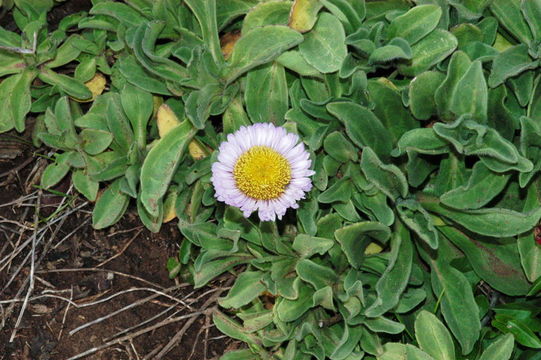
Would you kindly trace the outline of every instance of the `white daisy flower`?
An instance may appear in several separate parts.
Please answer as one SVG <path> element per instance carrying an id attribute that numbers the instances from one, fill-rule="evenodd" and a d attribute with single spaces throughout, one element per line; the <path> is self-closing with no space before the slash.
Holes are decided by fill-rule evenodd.
<path id="1" fill-rule="evenodd" d="M 297 135 L 287 132 L 283 127 L 277 127 L 270 123 L 259 123 L 248 127 L 244 126 L 234 133 L 228 135 L 227 140 L 220 145 L 218 159 L 212 166 L 212 179 L 217 199 L 242 210 L 245 217 L 250 216 L 252 212 L 257 211 L 261 221 L 274 221 L 276 217 L 280 220 L 288 208 L 298 208 L 297 201 L 304 198 L 306 193 L 313 187 L 309 177 L 315 173 L 310 169 L 311 161 L 307 151 Z"/>

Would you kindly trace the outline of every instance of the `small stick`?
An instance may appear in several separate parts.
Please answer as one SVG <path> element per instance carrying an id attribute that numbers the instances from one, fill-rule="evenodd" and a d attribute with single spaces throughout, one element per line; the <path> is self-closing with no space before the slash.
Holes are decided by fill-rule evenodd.
<path id="1" fill-rule="evenodd" d="M 108 341 L 118 337 L 119 336 L 129 332 L 146 324 L 149 323 L 165 314 L 170 311 L 175 307 L 171 306 L 159 313 L 135 325 L 120 331 L 116 333 L 111 336 L 104 338 L 103 341 Z M 180 310 L 178 310 L 169 316 L 170 317 L 174 316 L 180 312 Z"/>
<path id="2" fill-rule="evenodd" d="M 60 340 L 62 336 L 65 325 L 65 323 L 68 311 L 72 302 L 73 298 L 73 286 L 71 289 L 70 300 L 67 305 L 64 313 L 60 331 L 59 330 L 59 334 L 57 338 L 57 341 L 61 341 Z"/>
<path id="3" fill-rule="evenodd" d="M 155 293 L 145 298 L 141 299 L 126 306 L 122 308 L 112 312 L 104 316 L 82 325 L 70 331 L 69 334 L 70 336 L 83 329 L 101 322 L 114 316 L 122 312 L 130 309 L 145 303 L 159 296 L 163 296 L 175 299 L 175 298 L 165 293 L 151 288 L 147 288 L 146 290 L 155 292 Z M 177 286 L 164 290 L 166 291 L 170 291 L 174 290 L 178 288 L 178 286 Z M 184 303 L 180 300 L 176 299 L 181 303 Z M 102 302 L 108 299 L 103 300 L 98 301 Z M 124 293 L 129 291 L 129 290 L 122 292 Z M 186 306 L 188 305 L 182 304 Z"/>
<path id="4" fill-rule="evenodd" d="M 65 268 L 63 269 L 41 270 L 36 271 L 39 273 L 51 273 L 74 272 L 94 272 L 98 271 L 99 272 L 109 272 L 121 276 L 129 278 L 134 279 L 147 284 L 154 287 L 164 290 L 165 288 L 159 285 L 145 279 L 129 274 L 124 273 L 117 271 L 99 268 Z M 185 283 L 184 286 L 188 286 Z"/>
<path id="5" fill-rule="evenodd" d="M 96 267 L 98 268 L 108 263 L 118 257 L 122 255 L 136 238 L 140 235 L 143 230 L 143 229 L 138 230 L 135 235 L 129 240 L 126 243 L 121 250 L 121 251 L 104 261 L 95 266 Z"/>
<path id="6" fill-rule="evenodd" d="M 28 158 L 20 164 L 13 168 L 0 174 L 0 179 L 9 175 L 13 173 L 17 172 L 25 167 L 33 161 L 34 161 L 34 157 L 30 157 Z M 0 48 L 2 48 L 1 45 Z"/>
<path id="7" fill-rule="evenodd" d="M 98 351 L 102 350 L 111 346 L 119 344 L 123 342 L 137 337 L 146 333 L 167 325 L 189 318 L 197 317 L 203 313 L 201 312 L 195 312 L 189 314 L 176 317 L 164 320 L 161 322 L 148 327 L 142 329 L 136 332 L 105 343 L 99 346 L 90 349 L 86 351 L 69 358 L 68 360 L 75 360 L 92 354 Z"/>
<path id="8" fill-rule="evenodd" d="M 193 323 L 196 319 L 194 318 L 187 321 L 185 325 L 178 331 L 164 347 L 152 360 L 158 360 L 160 359 L 172 350 L 175 346 L 179 344 L 184 334 L 187 330 Z M 233 282 L 234 278 L 232 277 L 226 281 L 225 287 L 217 288 L 218 290 L 203 304 L 201 308 L 205 310 L 205 314 L 209 314 L 208 307 L 215 302 L 218 298 L 227 288 Z"/>
<path id="9" fill-rule="evenodd" d="M 38 229 L 39 219 L 39 214 L 41 202 L 41 190 L 38 195 L 34 217 L 34 233 L 32 243 L 31 254 L 30 273 L 29 277 L 30 279 L 29 283 L 29 287 L 24 301 L 9 341 L 11 344 L 15 338 L 18 329 L 22 320 L 25 311 L 28 304 L 28 301 L 34 289 L 34 285 L 35 279 L 34 280 L 35 264 L 35 259 L 36 241 Z"/>

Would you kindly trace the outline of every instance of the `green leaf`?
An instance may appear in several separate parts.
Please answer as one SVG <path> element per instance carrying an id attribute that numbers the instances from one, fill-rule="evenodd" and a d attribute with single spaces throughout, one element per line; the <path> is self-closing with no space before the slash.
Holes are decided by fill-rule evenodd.
<path id="1" fill-rule="evenodd" d="M 538 294 L 541 290 L 541 277 L 538 277 L 537 280 L 534 281 L 529 291 L 528 292 L 527 296 L 533 296 Z"/>
<path id="2" fill-rule="evenodd" d="M 488 85 L 493 88 L 501 84 L 509 78 L 516 76 L 529 69 L 534 69 L 538 67 L 539 63 L 538 61 L 533 61 L 531 57 L 528 54 L 528 48 L 525 44 L 521 44 L 512 47 L 499 54 L 494 60 L 491 73 L 488 79 Z M 510 1 L 511 4 L 514 1 Z"/>
<path id="3" fill-rule="evenodd" d="M 246 79 L 246 87 L 244 93 L 246 107 L 249 117 L 253 123 L 260 122 L 270 122 L 280 126 L 284 121 L 285 114 L 289 108 L 288 95 L 288 89 L 285 70 L 282 66 L 275 62 L 261 67 L 249 72 Z"/>
<path id="4" fill-rule="evenodd" d="M 466 114 L 470 114 L 472 118 L 481 123 L 486 122 L 487 118 L 488 90 L 483 71 L 481 61 L 474 61 L 470 66 L 470 67 L 458 82 L 451 97 L 451 101 L 449 110 L 454 113 L 457 117 Z"/>
<path id="5" fill-rule="evenodd" d="M 252 256 L 245 254 L 237 254 L 235 255 L 220 259 L 211 261 L 207 263 L 198 271 L 194 273 L 194 288 L 200 288 L 206 285 L 210 281 L 224 272 L 229 270 L 236 266 L 246 263 L 252 260 Z"/>
<path id="6" fill-rule="evenodd" d="M 63 74 L 59 74 L 45 67 L 41 69 L 41 70 L 38 76 L 42 81 L 51 85 L 56 85 L 60 90 L 64 92 L 68 95 L 80 100 L 87 100 L 92 98 L 92 94 L 90 90 L 81 82 L 73 78 Z"/>
<path id="7" fill-rule="evenodd" d="M 137 209 L 138 215 L 141 221 L 145 226 L 149 230 L 154 233 L 159 233 L 160 229 L 163 222 L 164 215 L 163 208 L 163 202 L 161 199 L 158 203 L 158 215 L 154 216 L 150 215 L 146 210 L 139 197 L 137 200 Z M 127 184 L 127 180 L 125 183 Z"/>
<path id="8" fill-rule="evenodd" d="M 377 222 L 359 222 L 354 224 L 342 227 L 334 232 L 334 236 L 340 245 L 350 264 L 355 268 L 360 268 L 365 257 L 364 251 L 369 244 L 375 240 L 385 244 L 391 235 L 390 229 L 386 226 Z"/>
<path id="9" fill-rule="evenodd" d="M 112 142 L 113 136 L 110 132 L 101 130 L 91 129 L 83 129 L 80 134 L 81 141 L 81 145 L 84 151 L 91 155 L 95 155 L 100 153 L 107 149 Z"/>
<path id="10" fill-rule="evenodd" d="M 155 22 L 145 23 L 141 25 L 134 30 L 133 48 L 135 56 L 144 67 L 148 71 L 166 80 L 181 83 L 186 80 L 187 74 L 186 68 L 180 65 L 172 60 L 159 55 L 155 53 L 156 42 L 163 29 L 165 24 L 161 22 L 153 21 Z"/>
<path id="11" fill-rule="evenodd" d="M 237 278 L 233 286 L 229 291 L 226 297 L 220 299 L 219 303 L 221 307 L 239 309 L 243 306 L 248 304 L 262 293 L 266 288 L 262 281 L 264 273 L 259 271 L 247 271 L 240 274 Z"/>
<path id="12" fill-rule="evenodd" d="M 393 149 L 392 156 L 399 156 L 407 152 L 413 152 L 421 154 L 435 155 L 444 154 L 449 152 L 449 147 L 448 143 L 438 136 L 432 128 L 420 128 L 416 129 L 413 129 L 403 134 L 403 135 L 399 140 L 397 144 L 397 149 Z"/>
<path id="13" fill-rule="evenodd" d="M 398 201 L 396 206 L 400 217 L 406 226 L 412 230 L 433 249 L 438 249 L 439 237 L 430 215 L 418 202 L 412 199 Z"/>
<path id="14" fill-rule="evenodd" d="M 232 338 L 237 339 L 249 344 L 257 347 L 260 343 L 259 338 L 255 335 L 249 334 L 244 330 L 242 326 L 221 312 L 216 309 L 213 313 L 213 321 L 217 328 L 223 333 Z"/>
<path id="15" fill-rule="evenodd" d="M 529 45 L 532 39 L 532 34 L 521 12 L 520 0 L 493 0 L 490 5 L 490 10 L 504 27 L 516 38 L 521 42 Z"/>
<path id="16" fill-rule="evenodd" d="M 99 188 L 99 183 L 91 180 L 91 178 L 82 170 L 75 170 L 72 175 L 72 180 L 73 184 L 77 191 L 84 195 L 89 201 L 94 202 L 96 199 Z"/>
<path id="17" fill-rule="evenodd" d="M 491 171 L 481 162 L 477 162 L 474 166 L 470 177 L 467 184 L 454 189 L 447 192 L 440 197 L 441 202 L 446 205 L 456 209 L 478 209 L 484 206 L 488 203 L 502 191 L 506 185 L 511 175 L 508 173 L 499 174 Z"/>
<path id="18" fill-rule="evenodd" d="M 338 18 L 328 13 L 321 13 L 313 29 L 305 35 L 304 41 L 299 46 L 299 50 L 307 62 L 319 71 L 323 73 L 331 73 L 339 70 L 347 54 L 347 48 L 345 44 L 345 33 L 342 24 Z"/>
<path id="19" fill-rule="evenodd" d="M 405 344 L 388 342 L 383 347 L 384 352 L 377 356 L 377 360 L 434 360 L 431 356 L 414 346 L 409 344 Z"/>
<path id="20" fill-rule="evenodd" d="M 496 172 L 503 172 L 512 169 L 519 169 L 522 171 L 531 171 L 533 164 L 528 160 L 522 157 L 516 148 L 512 143 L 505 139 L 494 129 L 478 123 L 466 117 L 462 117 L 450 124 L 439 123 L 435 124 L 433 128 L 437 135 L 450 142 L 459 153 L 467 155 L 478 155 L 488 168 Z"/>
<path id="21" fill-rule="evenodd" d="M 204 1 L 196 0 L 185 0 L 186 5 L 188 5 L 193 12 L 199 23 L 201 30 L 203 40 L 209 49 L 215 62 L 218 64 L 224 63 L 224 59 L 221 51 L 220 42 L 218 31 L 216 8 L 216 0 L 208 0 Z"/>
<path id="22" fill-rule="evenodd" d="M 48 165 L 43 172 L 41 178 L 41 182 L 40 184 L 43 188 L 48 189 L 59 183 L 67 174 L 70 170 L 70 166 L 63 163 L 56 162 Z"/>
<path id="23" fill-rule="evenodd" d="M 142 166 L 141 173 L 141 201 L 151 216 L 158 216 L 158 202 L 166 192 L 173 175 L 184 152 L 195 133 L 190 123 L 185 121 L 173 129 L 158 142 L 149 152 Z"/>
<path id="24" fill-rule="evenodd" d="M 306 234 L 300 234 L 295 237 L 292 245 L 292 249 L 296 251 L 300 256 L 308 258 L 316 254 L 323 255 L 333 247 L 335 243 L 334 240 L 326 238 L 320 237 L 311 236 Z"/>
<path id="25" fill-rule="evenodd" d="M 130 197 L 120 191 L 120 180 L 116 180 L 110 185 L 107 188 L 97 199 L 92 215 L 92 226 L 96 229 L 102 229 L 110 226 L 114 224 L 120 219 L 127 209 Z"/>
<path id="26" fill-rule="evenodd" d="M 133 143 L 133 138 L 134 136 L 132 128 L 123 110 L 121 103 L 121 96 L 117 93 L 109 93 L 107 107 L 106 111 L 107 117 L 106 119 L 109 130 L 113 135 L 113 143 L 112 148 L 126 154 L 128 153 Z"/>
<path id="27" fill-rule="evenodd" d="M 404 75 L 411 76 L 415 76 L 427 70 L 447 57 L 455 50 L 458 44 L 457 39 L 450 32 L 440 29 L 435 29 L 427 36 L 412 46 L 412 57 L 411 64 L 407 65 L 399 65 L 398 70 Z"/>
<path id="28" fill-rule="evenodd" d="M 164 82 L 156 77 L 154 74 L 150 73 L 138 64 L 134 56 L 130 55 L 126 55 L 119 58 L 116 63 L 120 72 L 128 82 L 146 91 L 153 93 L 164 95 L 171 95 L 171 93 Z"/>
<path id="29" fill-rule="evenodd" d="M 78 43 L 86 40 L 78 35 L 72 35 L 67 38 L 57 50 L 56 55 L 52 61 L 46 63 L 46 66 L 50 68 L 60 67 L 69 63 L 76 59 L 81 53 L 81 47 Z"/>
<path id="30" fill-rule="evenodd" d="M 364 147 L 361 159 L 361 169 L 368 180 L 372 183 L 392 200 L 395 201 L 400 197 L 405 198 L 408 193 L 408 184 L 406 178 L 399 168 L 391 164 L 384 164 L 378 157 L 370 147 Z"/>
<path id="31" fill-rule="evenodd" d="M 308 285 L 302 283 L 298 286 L 299 290 L 297 298 L 292 300 L 284 298 L 283 297 L 279 299 L 275 306 L 277 316 L 281 321 L 288 322 L 294 321 L 300 318 L 307 311 L 314 306 L 313 301 L 314 290 Z"/>
<path id="32" fill-rule="evenodd" d="M 536 349 L 541 349 L 541 340 L 532 330 L 527 324 L 522 321 L 506 315 L 496 315 L 495 319 L 492 321 L 492 325 L 504 333 L 509 333 L 513 335 L 515 340 L 520 344 L 524 346 Z"/>
<path id="33" fill-rule="evenodd" d="M 223 356 L 221 356 L 219 360 L 260 360 L 260 356 L 256 354 L 254 354 L 251 350 L 247 349 L 242 349 L 244 350 L 238 350 L 230 351 L 226 352 Z"/>
<path id="34" fill-rule="evenodd" d="M 205 129 L 205 124 L 211 113 L 213 105 L 222 98 L 224 99 L 227 97 L 222 93 L 223 89 L 220 84 L 212 83 L 208 83 L 199 90 L 191 92 L 186 98 L 185 103 L 186 115 L 195 128 L 200 129 Z M 231 86 L 227 89 L 235 89 L 235 86 Z"/>
<path id="35" fill-rule="evenodd" d="M 529 25 L 533 35 L 533 39 L 538 41 L 541 40 L 541 0 L 530 0 L 528 1 L 521 1 L 521 9 L 525 19 Z"/>
<path id="36" fill-rule="evenodd" d="M 0 113 L 0 133 L 10 130 L 14 127 L 19 132 L 24 132 L 26 116 L 30 110 L 31 106 L 31 101 L 30 86 L 36 75 L 34 71 L 26 70 L 19 74 L 10 76 L 2 81 L 0 85 L 0 102 L 3 104 L 4 108 Z"/>
<path id="37" fill-rule="evenodd" d="M 298 50 L 293 50 L 282 53 L 275 61 L 280 64 L 286 68 L 295 72 L 302 76 L 315 77 L 321 77 L 321 74 L 318 70 L 308 63 Z"/>
<path id="38" fill-rule="evenodd" d="M 370 64 L 381 63 L 386 63 L 397 60 L 410 60 L 412 56 L 411 49 L 408 43 L 401 38 L 395 38 L 386 45 L 376 49 L 370 54 L 369 61 Z"/>
<path id="39" fill-rule="evenodd" d="M 111 16 L 117 20 L 123 25 L 128 28 L 133 26 L 137 26 L 141 24 L 145 21 L 144 17 L 134 9 L 126 4 L 108 1 L 104 1 L 94 5 L 90 10 L 90 14 L 103 15 Z"/>
<path id="40" fill-rule="evenodd" d="M 140 149 L 146 145 L 146 140 L 147 132 L 146 128 L 153 110 L 153 103 L 152 94 L 128 83 L 125 86 L 120 93 L 120 96 L 122 107 L 129 120 L 135 135 L 135 138 Z"/>
<path id="41" fill-rule="evenodd" d="M 387 29 L 387 35 L 389 39 L 399 36 L 403 38 L 412 45 L 419 41 L 435 29 L 439 22 L 442 14 L 442 8 L 436 5 L 420 5 L 414 7 L 404 14 L 393 19 Z"/>
<path id="42" fill-rule="evenodd" d="M 367 108 L 351 102 L 336 102 L 327 104 L 327 111 L 338 118 L 345 126 L 347 135 L 359 148 L 366 147 L 370 147 L 377 154 L 381 157 L 387 158 L 392 148 L 390 132 L 382 125 L 380 120 Z"/>
<path id="43" fill-rule="evenodd" d="M 229 67 L 226 73 L 227 83 L 231 83 L 242 74 L 255 67 L 270 62 L 287 50 L 295 46 L 303 41 L 303 36 L 299 33 L 285 26 L 277 25 L 269 25 L 263 27 L 257 28 L 242 36 L 236 43 L 231 54 L 230 59 Z"/>
<path id="44" fill-rule="evenodd" d="M 26 68 L 26 64 L 23 57 L 19 54 L 12 53 L 5 51 L 0 50 L 0 77 L 7 75 L 20 73 L 22 71 Z"/>
<path id="45" fill-rule="evenodd" d="M 344 330 L 333 351 L 329 356 L 330 359 L 346 359 L 356 355 L 352 355 L 354 348 L 358 345 L 359 341 L 362 336 L 363 332 L 363 326 L 349 326 L 345 325 Z"/>
<path id="46" fill-rule="evenodd" d="M 353 189 L 353 184 L 349 178 L 342 178 L 337 181 L 330 187 L 318 196 L 318 200 L 320 203 L 347 202 L 351 197 Z"/>
<path id="47" fill-rule="evenodd" d="M 463 274 L 449 265 L 432 261 L 431 266 L 432 270 L 431 275 L 433 291 L 435 296 L 441 296 L 441 310 L 448 326 L 462 347 L 462 354 L 469 354 L 479 337 L 481 326 L 479 318 L 479 310 L 474 298 L 470 283 Z"/>
<path id="48" fill-rule="evenodd" d="M 434 95 L 438 113 L 445 121 L 453 120 L 455 118 L 450 109 L 451 107 L 451 98 L 450 94 L 456 93 L 458 87 L 458 83 L 462 78 L 471 65 L 471 61 L 465 53 L 461 51 L 456 51 L 451 58 L 449 64 L 446 78 L 437 89 Z"/>
<path id="49" fill-rule="evenodd" d="M 339 132 L 336 131 L 332 133 L 327 135 L 324 140 L 324 148 L 327 153 L 336 160 L 344 163 L 350 160 L 355 162 L 358 160 L 358 156 L 357 151 L 353 145 Z"/>
<path id="50" fill-rule="evenodd" d="M 534 79 L 536 72 L 533 70 L 523 72 L 521 75 L 509 79 L 509 85 L 515 94 L 520 105 L 520 106 L 525 107 L 529 104 L 532 95 L 534 84 Z"/>
<path id="51" fill-rule="evenodd" d="M 487 347 L 483 352 L 478 360 L 506 360 L 510 359 L 514 349 L 514 340 L 513 335 L 509 334 L 505 334 L 500 336 Z"/>
<path id="52" fill-rule="evenodd" d="M 259 3 L 259 0 L 221 0 L 216 2 L 216 6 L 217 20 L 219 30 L 222 30 L 224 26 L 228 25 L 233 19 L 248 12 L 251 9 Z"/>
<path id="53" fill-rule="evenodd" d="M 427 120 L 432 116 L 437 114 L 437 108 L 434 95 L 439 86 L 444 82 L 445 75 L 439 72 L 433 71 L 428 71 L 422 73 L 414 78 L 411 82 L 409 88 L 409 105 L 412 113 L 418 120 Z"/>
<path id="54" fill-rule="evenodd" d="M 523 295 L 527 293 L 530 286 L 520 266 L 519 256 L 514 239 L 502 239 L 499 243 L 494 243 L 482 238 L 469 236 L 460 231 L 447 226 L 444 226 L 439 228 L 443 235 L 453 242 L 465 254 L 477 275 L 478 275 L 495 289 L 511 296 Z"/>
<path id="55" fill-rule="evenodd" d="M 467 229 L 478 234 L 497 238 L 515 236 L 523 233 L 533 228 L 541 218 L 541 207 L 535 209 L 526 213 L 522 213 L 507 209 L 501 208 L 485 208 L 477 210 L 465 210 L 461 211 L 457 210 L 447 209 L 435 203 L 424 202 L 423 206 L 429 210 L 437 213 L 463 226 Z"/>
<path id="56" fill-rule="evenodd" d="M 534 230 L 524 234 L 518 237 L 518 241 L 517 243 L 520 256 L 520 260 L 526 276 L 529 281 L 533 282 L 541 278 L 541 248 L 536 241 L 536 231 Z M 538 179 L 528 187 L 525 204 L 523 210 L 525 212 L 531 211 L 539 207 L 541 194 L 540 181 Z"/>
<path id="57" fill-rule="evenodd" d="M 327 286 L 334 286 L 338 279 L 336 272 L 330 268 L 319 264 L 312 261 L 308 259 L 299 260 L 295 268 L 296 272 L 302 280 L 309 283 L 317 290 L 321 289 Z"/>
<path id="58" fill-rule="evenodd" d="M 245 111 L 243 106 L 242 101 L 239 97 L 235 97 L 231 102 L 225 111 L 222 118 L 223 120 L 223 128 L 224 134 L 232 133 L 240 129 L 241 126 L 247 126 L 251 124 Z"/>
<path id="59" fill-rule="evenodd" d="M 402 102 L 401 96 L 396 87 L 391 82 L 384 78 L 381 78 L 376 81 L 368 81 L 368 89 L 373 102 L 375 103 L 374 113 L 391 135 L 393 145 L 399 140 L 401 136 L 409 130 L 418 127 L 418 124 L 404 106 Z"/>
<path id="60" fill-rule="evenodd" d="M 433 314 L 425 310 L 423 310 L 417 314 L 415 321 L 415 336 L 419 344 L 420 348 L 432 356 L 436 360 L 455 360 L 455 351 L 453 341 L 449 332 L 440 320 Z"/>
<path id="61" fill-rule="evenodd" d="M 405 330 L 405 325 L 401 323 L 393 321 L 389 319 L 382 317 L 371 319 L 366 319 L 364 323 L 369 330 L 376 332 L 381 333 L 394 334 L 398 334 Z"/>
<path id="62" fill-rule="evenodd" d="M 376 284 L 377 299 L 365 310 L 365 315 L 369 317 L 375 317 L 380 316 L 396 306 L 409 280 L 412 266 L 413 248 L 408 231 L 402 226 L 395 232 L 391 238 L 391 252 L 388 265 Z"/>
<path id="63" fill-rule="evenodd" d="M 250 31 L 258 27 L 269 25 L 287 25 L 292 5 L 290 1 L 274 1 L 272 2 L 263 2 L 258 4 L 249 11 L 242 23 L 242 34 L 246 34 Z"/>

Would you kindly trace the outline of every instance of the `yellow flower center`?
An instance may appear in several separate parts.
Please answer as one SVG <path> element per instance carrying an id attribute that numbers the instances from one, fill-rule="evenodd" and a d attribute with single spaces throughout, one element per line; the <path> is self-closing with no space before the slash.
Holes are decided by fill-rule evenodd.
<path id="1" fill-rule="evenodd" d="M 233 174 L 237 187 L 247 196 L 257 200 L 268 200 L 278 198 L 285 190 L 291 179 L 291 169 L 288 160 L 278 152 L 266 146 L 254 146 L 239 157 L 234 167 Z"/>

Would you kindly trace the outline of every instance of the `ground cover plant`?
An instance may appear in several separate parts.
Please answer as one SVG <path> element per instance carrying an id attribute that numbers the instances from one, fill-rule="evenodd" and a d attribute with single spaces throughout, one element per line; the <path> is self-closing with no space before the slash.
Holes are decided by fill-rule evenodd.
<path id="1" fill-rule="evenodd" d="M 221 359 L 539 359 L 540 333 L 541 247 L 539 243 L 541 144 L 541 1 L 533 0 L 414 0 L 283 0 L 135 0 L 120 2 L 95 0 L 90 11 L 67 17 L 55 31 L 47 28 L 45 15 L 53 1 L 3 1 L 3 9 L 12 12 L 20 31 L 0 30 L 0 94 L 7 108 L 0 115 L 0 129 L 23 131 L 27 114 L 35 114 L 34 141 L 57 149 L 41 179 L 41 188 L 50 190 L 69 174 L 74 187 L 94 205 L 93 226 L 98 230 L 115 224 L 132 205 L 147 228 L 157 233 L 164 222 L 176 221 L 181 234 L 178 256 L 166 263 L 171 277 L 190 281 L 197 289 L 227 271 L 237 279 L 212 316 L 218 330 L 245 343 L 248 348 L 227 353 Z M 220 193 L 216 167 L 238 130 L 266 122 L 298 136 L 309 156 L 310 171 L 302 173 L 312 181 L 287 207 L 270 215 L 261 208 L 237 205 Z M 242 131 L 235 141 L 249 140 Z M 282 186 L 293 187 L 292 175 Z"/>

